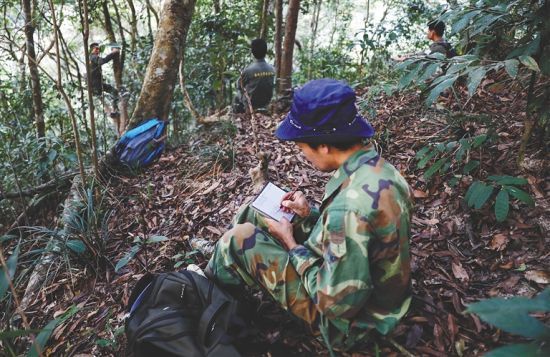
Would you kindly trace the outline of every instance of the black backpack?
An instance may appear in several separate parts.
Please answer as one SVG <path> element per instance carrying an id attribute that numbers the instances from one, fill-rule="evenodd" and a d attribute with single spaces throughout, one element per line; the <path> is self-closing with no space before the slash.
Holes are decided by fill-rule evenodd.
<path id="1" fill-rule="evenodd" d="M 444 45 L 446 52 L 446 58 L 452 58 L 458 55 L 455 49 L 450 43 L 446 42 L 445 41 Z"/>
<path id="2" fill-rule="evenodd" d="M 127 351 L 137 357 L 194 356 L 241 356 L 231 342 L 247 326 L 237 312 L 239 307 L 237 301 L 206 278 L 194 272 L 183 270 L 182 271 L 165 273 L 155 275 L 149 274 L 140 279 L 133 290 L 129 300 L 128 309 L 129 316 L 126 320 L 125 328 L 128 344 Z"/>

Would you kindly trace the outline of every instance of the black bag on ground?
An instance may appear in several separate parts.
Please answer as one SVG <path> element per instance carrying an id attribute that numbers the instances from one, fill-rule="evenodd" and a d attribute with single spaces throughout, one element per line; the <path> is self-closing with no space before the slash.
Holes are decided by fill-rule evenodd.
<path id="1" fill-rule="evenodd" d="M 128 344 L 127 351 L 137 357 L 192 356 L 241 356 L 231 342 L 245 326 L 244 320 L 237 313 L 238 305 L 237 301 L 206 278 L 194 272 L 183 270 L 178 272 L 172 272 L 155 275 L 148 274 L 139 280 L 132 292 L 128 306 L 129 315 L 126 321 L 125 328 Z"/>

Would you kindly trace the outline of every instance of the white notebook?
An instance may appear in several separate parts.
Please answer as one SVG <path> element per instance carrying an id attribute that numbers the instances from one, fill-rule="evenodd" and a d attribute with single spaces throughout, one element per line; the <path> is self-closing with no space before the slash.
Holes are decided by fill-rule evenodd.
<path id="1" fill-rule="evenodd" d="M 255 209 L 262 214 L 277 221 L 279 221 L 284 217 L 290 221 L 291 221 L 295 214 L 293 213 L 287 213 L 281 210 L 281 204 L 282 198 L 286 191 L 285 191 L 274 184 L 270 182 L 268 182 L 259 194 L 254 200 L 250 206 Z"/>

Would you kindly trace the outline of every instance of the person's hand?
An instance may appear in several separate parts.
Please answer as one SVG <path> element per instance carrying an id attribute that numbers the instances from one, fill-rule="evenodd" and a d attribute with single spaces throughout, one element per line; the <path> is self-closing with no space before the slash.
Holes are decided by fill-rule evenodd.
<path id="1" fill-rule="evenodd" d="M 111 52 L 118 53 L 120 52 L 120 48 L 114 47 L 111 49 Z"/>
<path id="2" fill-rule="evenodd" d="M 310 207 L 304 194 L 300 191 L 296 191 L 294 192 L 288 192 L 283 195 L 281 203 L 281 210 L 287 213 L 293 212 L 297 214 L 298 216 L 302 217 L 307 217 L 310 213 Z"/>
<path id="3" fill-rule="evenodd" d="M 289 250 L 293 249 L 297 244 L 293 236 L 293 228 L 291 223 L 287 219 L 283 217 L 280 222 L 267 218 L 265 219 L 268 226 L 268 230 L 270 234 L 280 242 L 281 242 L 286 249 Z"/>

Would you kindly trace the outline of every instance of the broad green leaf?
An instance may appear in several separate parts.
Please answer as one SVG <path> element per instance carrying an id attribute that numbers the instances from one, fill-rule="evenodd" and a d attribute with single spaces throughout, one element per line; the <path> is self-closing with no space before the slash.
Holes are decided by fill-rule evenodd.
<path id="1" fill-rule="evenodd" d="M 68 240 L 66 243 L 66 247 L 78 254 L 81 254 L 85 252 L 86 251 L 86 247 L 84 243 L 82 241 L 78 240 Z"/>
<path id="2" fill-rule="evenodd" d="M 474 36 L 480 33 L 485 31 L 489 26 L 501 17 L 504 15 L 499 15 L 485 14 L 487 15 L 480 16 L 471 27 L 474 29 L 471 33 L 470 36 Z"/>
<path id="3" fill-rule="evenodd" d="M 501 185 L 525 185 L 529 182 L 524 178 L 505 175 L 500 176 L 494 175 L 492 175 L 487 178 Z"/>
<path id="4" fill-rule="evenodd" d="M 140 247 L 139 245 L 134 245 L 126 254 L 123 258 L 118 261 L 115 267 L 115 272 L 117 272 L 126 265 L 130 262 L 137 253 L 139 251 Z"/>
<path id="5" fill-rule="evenodd" d="M 446 58 L 445 54 L 444 54 L 437 52 L 435 53 L 430 53 L 428 57 L 428 58 L 440 60 L 445 60 Z"/>
<path id="6" fill-rule="evenodd" d="M 406 68 L 410 65 L 420 60 L 419 58 L 410 58 L 396 65 L 395 68 L 397 70 L 401 70 Z"/>
<path id="7" fill-rule="evenodd" d="M 462 14 L 458 21 L 457 21 L 452 25 L 451 36 L 463 30 L 470 22 L 473 18 L 481 12 L 481 10 L 475 10 L 467 12 L 463 14 Z"/>
<path id="8" fill-rule="evenodd" d="M 458 143 L 455 141 L 451 141 L 446 144 L 446 151 L 449 152 L 450 152 L 458 146 Z"/>
<path id="9" fill-rule="evenodd" d="M 155 243 L 162 242 L 168 240 L 168 238 L 164 236 L 153 236 L 147 239 L 147 243 Z"/>
<path id="10" fill-rule="evenodd" d="M 448 159 L 446 158 L 441 158 L 433 164 L 423 175 L 426 180 L 429 180 L 433 174 L 437 172 Z"/>
<path id="11" fill-rule="evenodd" d="M 426 146 L 422 148 L 415 154 L 415 159 L 421 159 L 430 149 L 430 147 L 428 146 Z"/>
<path id="12" fill-rule="evenodd" d="M 485 68 L 481 67 L 480 67 L 470 73 L 468 79 L 468 92 L 470 97 L 474 95 L 481 81 L 484 77 L 486 73 L 486 72 Z"/>
<path id="13" fill-rule="evenodd" d="M 481 145 L 486 141 L 488 137 L 486 134 L 482 134 L 482 135 L 477 136 L 473 138 L 472 146 L 475 148 L 479 147 Z"/>
<path id="14" fill-rule="evenodd" d="M 0 267 L 0 300 L 2 299 L 9 288 L 9 283 L 13 278 L 15 276 L 20 248 L 19 243 L 15 249 L 13 253 L 10 257 L 6 262 L 7 268 L 7 277 L 4 267 Z"/>
<path id="15" fill-rule="evenodd" d="M 488 357 L 515 357 L 522 356 L 537 357 L 541 357 L 550 356 L 550 347 L 546 346 L 541 346 L 540 343 L 534 343 L 522 344 L 515 344 L 498 348 L 494 350 L 488 352 L 483 356 Z"/>
<path id="16" fill-rule="evenodd" d="M 455 155 L 456 162 L 457 161 L 462 161 L 463 158 L 465 154 L 471 147 L 471 145 L 468 140 L 464 139 L 461 139 L 459 140 L 460 146 Z"/>
<path id="17" fill-rule="evenodd" d="M 528 68 L 528 69 L 539 72 L 540 70 L 538 65 L 536 61 L 530 56 L 520 56 L 519 58 L 520 62 Z"/>
<path id="18" fill-rule="evenodd" d="M 503 186 L 503 190 L 504 189 L 509 192 L 512 196 L 528 205 L 532 207 L 535 203 L 532 197 L 526 192 L 516 187 L 512 186 Z"/>
<path id="19" fill-rule="evenodd" d="M 419 83 L 431 78 L 437 71 L 440 67 L 441 65 L 439 62 L 435 62 L 428 65 L 424 71 L 420 76 L 417 81 Z"/>
<path id="20" fill-rule="evenodd" d="M 17 337 L 25 336 L 38 333 L 41 330 L 14 330 L 12 331 L 4 331 L 0 332 L 0 341 L 2 340 L 9 339 L 13 339 Z"/>
<path id="21" fill-rule="evenodd" d="M 46 344 L 55 328 L 60 324 L 64 323 L 68 319 L 74 315 L 75 313 L 79 311 L 79 307 L 73 306 L 61 316 L 49 322 L 41 331 L 36 337 L 34 342 L 29 351 L 26 357 L 37 357 L 40 355 L 44 355 L 44 349 Z M 42 352 L 39 355 L 38 351 Z"/>
<path id="22" fill-rule="evenodd" d="M 436 149 L 441 153 L 445 152 L 445 144 L 443 143 L 437 143 L 435 146 Z"/>
<path id="23" fill-rule="evenodd" d="M 486 202 L 490 197 L 493 192 L 494 188 L 493 186 L 482 184 L 482 185 L 477 194 L 474 198 L 474 208 L 476 209 L 480 209 Z"/>
<path id="24" fill-rule="evenodd" d="M 476 314 L 482 319 L 498 328 L 508 332 L 535 339 L 550 338 L 550 328 L 528 314 L 537 311 L 546 312 L 550 311 L 550 288 L 547 289 L 534 298 L 530 299 L 523 297 L 516 297 L 508 299 L 496 298 L 485 300 L 469 305 L 466 312 Z"/>
<path id="25" fill-rule="evenodd" d="M 459 177 L 455 176 L 450 179 L 448 183 L 450 187 L 454 187 L 458 184 L 459 180 Z"/>
<path id="26" fill-rule="evenodd" d="M 480 164 L 480 162 L 476 160 L 470 160 L 463 168 L 463 170 L 464 174 L 468 175 L 471 171 L 477 168 Z"/>
<path id="27" fill-rule="evenodd" d="M 437 154 L 437 150 L 433 150 L 421 159 L 417 165 L 417 168 L 422 169 L 426 166 L 426 164 Z"/>
<path id="28" fill-rule="evenodd" d="M 495 209 L 495 215 L 498 222 L 503 222 L 507 217 L 509 210 L 509 195 L 507 191 L 505 190 L 500 190 L 496 197 L 495 202 L 494 211 Z"/>
<path id="29" fill-rule="evenodd" d="M 399 89 L 401 89 L 405 88 L 411 84 L 417 78 L 420 71 L 424 66 L 425 62 L 421 62 L 412 68 L 408 70 L 410 71 L 403 76 L 402 76 L 400 80 L 398 85 Z"/>
<path id="30" fill-rule="evenodd" d="M 458 76 L 454 76 L 441 82 L 431 90 L 426 100 L 426 105 L 430 106 L 442 92 L 452 86 L 456 80 L 457 80 Z"/>
<path id="31" fill-rule="evenodd" d="M 508 54 L 507 59 L 513 58 L 524 55 L 527 56 L 531 56 L 537 53 L 540 46 L 541 39 L 540 32 L 539 32 L 532 41 L 520 47 L 516 47 L 513 51 Z M 524 37 L 530 39 L 533 34 L 529 33 Z M 523 38 L 520 42 L 523 42 Z"/>
<path id="32" fill-rule="evenodd" d="M 468 67 L 469 63 L 467 62 L 458 62 L 453 64 L 447 69 L 446 73 L 449 74 L 457 73 Z"/>
<path id="33" fill-rule="evenodd" d="M 466 193 L 465 198 L 464 198 L 467 204 L 467 205 L 471 207 L 473 204 L 473 198 L 475 193 L 476 195 L 476 192 L 482 184 L 480 181 L 474 181 L 469 187 L 467 192 Z"/>
<path id="34" fill-rule="evenodd" d="M 516 59 L 509 59 L 504 62 L 505 69 L 508 74 L 511 78 L 516 78 L 518 70 L 519 61 Z"/>

